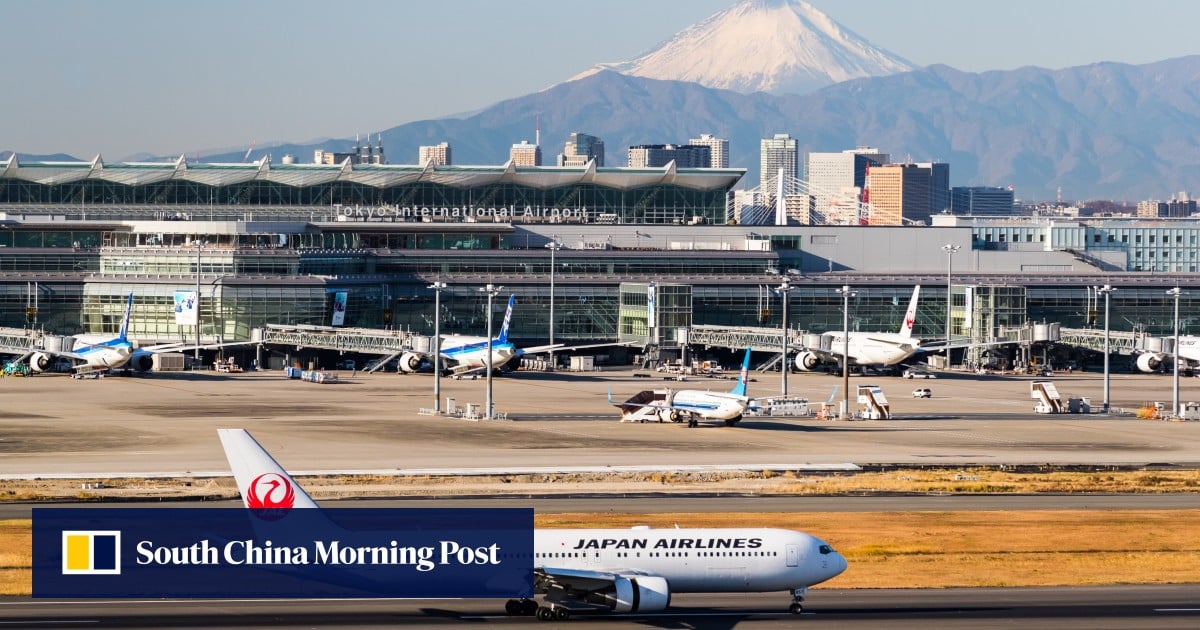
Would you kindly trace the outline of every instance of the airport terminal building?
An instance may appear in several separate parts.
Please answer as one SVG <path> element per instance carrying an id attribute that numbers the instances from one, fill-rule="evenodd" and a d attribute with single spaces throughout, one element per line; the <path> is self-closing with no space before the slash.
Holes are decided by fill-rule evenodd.
<path id="1" fill-rule="evenodd" d="M 930 339 L 946 335 L 948 286 L 952 334 L 1037 321 L 1075 327 L 1099 326 L 1097 286 L 1111 284 L 1111 328 L 1170 335 L 1174 302 L 1164 291 L 1182 286 L 1180 333 L 1198 332 L 1200 222 L 1183 219 L 1038 219 L 939 217 L 931 227 L 729 225 L 731 191 L 745 172 L 739 169 L 645 169 L 578 167 L 202 164 L 19 163 L 15 157 L 0 165 L 0 327 L 36 326 L 57 334 L 116 333 L 127 294 L 135 294 L 131 335 L 146 341 L 193 340 L 194 328 L 176 325 L 172 304 L 176 290 L 198 291 L 201 341 L 249 340 L 252 329 L 268 324 L 331 325 L 336 295 L 345 298 L 343 326 L 433 331 L 434 281 L 445 282 L 440 320 L 443 333 L 481 334 L 486 327 L 484 284 L 493 283 L 518 296 L 511 336 L 529 342 L 548 339 L 552 301 L 556 342 L 609 341 L 639 335 L 621 311 L 633 287 L 654 283 L 688 288 L 671 294 L 680 313 L 690 311 L 690 325 L 781 327 L 780 285 L 786 277 L 791 287 L 787 325 L 803 331 L 841 330 L 843 315 L 842 285 L 855 290 L 848 316 L 853 330 L 891 331 L 898 328 L 914 284 L 923 285 L 915 333 Z"/>

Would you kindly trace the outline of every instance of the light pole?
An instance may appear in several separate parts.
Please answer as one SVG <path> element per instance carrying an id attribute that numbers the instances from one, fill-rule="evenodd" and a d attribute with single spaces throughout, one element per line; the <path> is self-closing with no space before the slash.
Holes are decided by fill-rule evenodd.
<path id="1" fill-rule="evenodd" d="M 1179 307 L 1180 297 L 1183 292 L 1179 286 L 1165 292 L 1174 298 L 1174 316 L 1173 349 L 1172 354 L 1174 366 L 1173 367 L 1173 404 L 1171 417 L 1178 417 L 1179 411 L 1179 392 L 1180 388 L 1179 377 Z"/>
<path id="2" fill-rule="evenodd" d="M 433 409 L 435 414 L 440 414 L 440 377 L 441 373 L 440 350 L 440 292 L 448 286 L 443 282 L 437 281 L 426 287 L 435 290 L 435 324 L 432 353 L 433 359 L 434 385 L 433 391 L 434 397 L 434 404 Z"/>
<path id="3" fill-rule="evenodd" d="M 555 320 L 554 316 L 555 296 L 555 253 L 563 247 L 557 238 L 545 245 L 550 251 L 550 291 L 549 314 L 549 344 L 553 347 L 549 350 L 550 368 L 552 372 L 556 367 L 553 346 L 555 342 L 554 329 Z"/>
<path id="4" fill-rule="evenodd" d="M 1109 412 L 1110 406 L 1110 337 L 1109 318 L 1110 294 L 1117 289 L 1107 284 L 1096 289 L 1097 293 L 1103 294 L 1105 298 L 1104 321 L 1104 347 L 1103 370 L 1103 410 L 1105 413 Z"/>
<path id="5" fill-rule="evenodd" d="M 493 369 L 493 342 L 492 321 L 493 299 L 504 288 L 490 283 L 480 290 L 485 292 L 487 296 L 487 309 L 486 313 L 487 325 L 487 351 L 485 359 L 486 381 L 485 414 L 485 420 L 493 420 Z"/>
<path id="6" fill-rule="evenodd" d="M 788 310 L 789 294 L 792 289 L 789 278 L 785 276 L 782 280 L 781 285 L 774 290 L 780 294 L 782 303 L 782 340 L 781 344 L 782 356 L 781 396 L 788 396 L 788 373 L 789 369 L 788 358 L 789 343 Z"/>
<path id="7" fill-rule="evenodd" d="M 846 419 L 848 416 L 849 405 L 848 400 L 849 391 L 848 387 L 849 377 L 848 361 L 849 357 L 848 349 L 849 345 L 849 298 L 855 294 L 849 285 L 844 285 L 836 291 L 842 294 L 843 298 L 843 353 L 842 360 L 843 382 L 842 386 L 843 390 L 843 400 L 839 415 L 840 419 Z"/>
<path id="8" fill-rule="evenodd" d="M 200 290 L 201 264 L 201 245 L 198 234 L 195 240 L 196 246 L 196 270 L 195 289 L 196 345 L 194 352 L 194 371 L 200 363 L 200 336 L 201 332 L 200 317 L 200 307 L 201 303 Z"/>
<path id="9" fill-rule="evenodd" d="M 951 244 L 947 244 L 942 247 L 943 251 L 947 251 L 947 298 L 945 330 L 946 342 L 946 362 L 945 369 L 950 369 L 951 365 L 951 333 L 952 311 L 952 257 L 954 253 L 960 250 L 961 246 Z"/>

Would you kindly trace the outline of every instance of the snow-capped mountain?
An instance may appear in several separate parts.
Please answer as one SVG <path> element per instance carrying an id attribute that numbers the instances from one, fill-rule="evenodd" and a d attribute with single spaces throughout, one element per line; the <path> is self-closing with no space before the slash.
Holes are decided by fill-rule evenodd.
<path id="1" fill-rule="evenodd" d="M 736 5 L 684 30 L 662 45 L 631 61 L 599 65 L 573 78 L 577 79 L 603 69 L 613 70 L 628 75 L 659 79 L 694 82 L 711 88 L 728 89 L 743 93 L 801 94 L 850 79 L 889 75 L 915 69 L 907 60 L 872 45 L 803 0 L 745 0 Z"/>

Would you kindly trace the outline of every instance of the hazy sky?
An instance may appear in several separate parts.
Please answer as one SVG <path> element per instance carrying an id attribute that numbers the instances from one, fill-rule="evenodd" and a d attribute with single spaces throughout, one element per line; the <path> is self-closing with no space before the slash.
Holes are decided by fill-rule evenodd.
<path id="1" fill-rule="evenodd" d="M 5 0 L 0 3 L 0 39 L 6 52 L 0 101 L 0 148 L 35 154 L 68 153 L 87 160 L 100 152 L 110 163 L 142 151 L 169 155 L 325 137 L 350 137 L 412 121 L 470 111 L 548 87 L 597 63 L 627 60 L 645 52 L 683 28 L 735 3 L 731 0 L 605 0 L 601 2 L 546 0 L 484 0 L 319 2 L 315 0 L 209 0 L 190 2 L 151 0 Z M 1009 0 L 1003 3 L 968 0 L 810 0 L 837 21 L 875 44 L 922 66 L 940 62 L 971 72 L 1031 65 L 1056 68 L 1106 61 L 1143 63 L 1200 52 L 1200 3 L 1193 0 Z"/>

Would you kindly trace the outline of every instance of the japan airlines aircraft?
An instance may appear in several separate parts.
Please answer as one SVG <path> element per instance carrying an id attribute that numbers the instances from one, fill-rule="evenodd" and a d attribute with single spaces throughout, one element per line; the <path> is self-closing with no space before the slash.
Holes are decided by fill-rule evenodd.
<path id="1" fill-rule="evenodd" d="M 447 370 L 456 375 L 479 371 L 486 369 L 487 349 L 487 337 L 452 335 L 443 335 L 440 350 L 440 358 Z M 562 344 L 557 344 L 526 348 L 517 348 L 507 340 L 516 296 L 511 294 L 506 312 L 499 334 L 492 342 L 492 362 L 493 370 L 499 370 L 512 359 L 531 354 L 562 348 Z M 427 352 L 409 351 L 402 354 L 399 360 L 399 369 L 404 372 L 416 372 L 423 367 L 432 355 Z"/>
<path id="2" fill-rule="evenodd" d="M 644 390 L 622 403 L 615 403 L 609 391 L 609 401 L 621 410 L 621 421 L 645 422 L 650 420 L 680 422 L 686 417 L 689 427 L 697 427 L 700 419 L 725 421 L 726 426 L 733 426 L 740 421 L 750 402 L 747 393 L 747 381 L 751 350 L 747 348 L 737 384 L 730 392 L 715 392 L 704 390 Z"/>
<path id="3" fill-rule="evenodd" d="M 1200 337 L 1189 335 L 1180 335 L 1179 340 L 1179 345 L 1177 357 L 1178 367 L 1181 372 L 1193 371 L 1200 367 Z M 1154 373 L 1163 370 L 1170 372 L 1170 362 L 1175 353 L 1157 352 L 1144 352 L 1137 355 L 1136 360 L 1136 366 L 1141 372 Z M 1171 341 L 1173 337 L 1164 337 L 1163 341 Z"/>
<path id="4" fill-rule="evenodd" d="M 789 612 L 799 614 L 808 588 L 838 576 L 847 568 L 847 560 L 824 541 L 800 531 L 766 528 L 655 529 L 637 526 L 631 529 L 543 529 L 534 531 L 534 591 L 543 601 L 510 599 L 504 609 L 512 616 L 535 616 L 540 620 L 564 620 L 575 614 L 658 612 L 667 608 L 674 593 L 789 592 L 792 596 Z M 246 430 L 238 428 L 217 430 L 246 508 L 319 508 L 315 502 Z"/>
<path id="5" fill-rule="evenodd" d="M 176 352 L 196 347 L 178 343 L 168 344 L 142 348 L 137 347 L 127 337 L 133 298 L 133 294 L 129 294 L 120 330 L 116 337 L 106 337 L 99 335 L 77 335 L 71 350 L 43 350 L 27 353 L 30 367 L 34 372 L 43 372 L 49 369 L 55 357 L 66 357 L 75 362 L 74 369 L 78 371 L 89 371 L 109 369 L 131 369 L 137 371 L 151 370 L 153 354 L 165 352 Z"/>
<path id="6" fill-rule="evenodd" d="M 900 329 L 898 333 L 849 332 L 848 347 L 845 331 L 826 332 L 822 336 L 820 348 L 806 348 L 795 357 L 795 366 L 802 371 L 816 370 L 823 364 L 840 363 L 843 353 L 848 354 L 849 362 L 854 365 L 888 366 L 895 365 L 911 357 L 919 351 L 920 340 L 912 336 L 920 287 L 918 284 L 914 290 Z"/>

